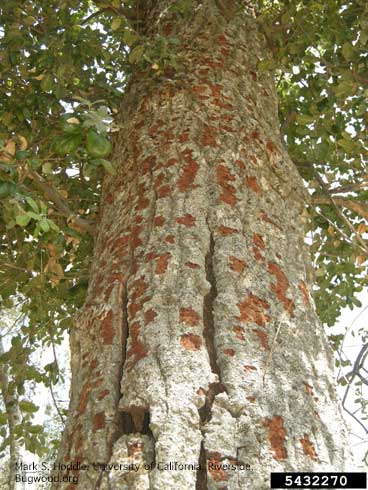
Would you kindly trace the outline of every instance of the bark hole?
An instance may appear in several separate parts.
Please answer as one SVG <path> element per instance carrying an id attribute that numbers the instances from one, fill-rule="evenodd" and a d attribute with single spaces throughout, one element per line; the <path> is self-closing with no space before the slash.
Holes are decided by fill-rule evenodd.
<path id="1" fill-rule="evenodd" d="M 140 433 L 148 436 L 153 438 L 152 432 L 150 428 L 150 415 L 149 410 L 141 407 L 132 407 L 127 411 L 122 411 L 122 418 L 123 434 L 127 434 Z"/>

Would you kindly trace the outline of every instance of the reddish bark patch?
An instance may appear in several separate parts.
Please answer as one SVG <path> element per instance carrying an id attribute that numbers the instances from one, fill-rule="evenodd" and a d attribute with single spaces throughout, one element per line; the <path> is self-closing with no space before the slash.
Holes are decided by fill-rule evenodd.
<path id="1" fill-rule="evenodd" d="M 90 378 L 88 378 L 86 382 L 83 386 L 79 399 L 78 411 L 81 413 L 85 412 L 87 406 L 88 398 L 91 388 L 90 382 Z"/>
<path id="2" fill-rule="evenodd" d="M 260 134 L 258 130 L 254 130 L 250 133 L 250 137 L 255 140 L 260 141 Z"/>
<path id="3" fill-rule="evenodd" d="M 233 331 L 237 339 L 245 341 L 244 332 L 244 328 L 238 325 L 233 327 Z"/>
<path id="4" fill-rule="evenodd" d="M 108 204 L 112 204 L 114 200 L 113 195 L 112 193 L 108 193 L 105 197 L 105 202 Z"/>
<path id="5" fill-rule="evenodd" d="M 270 153 L 274 153 L 278 151 L 277 146 L 270 140 L 268 140 L 266 144 L 267 151 L 268 150 Z"/>
<path id="6" fill-rule="evenodd" d="M 313 460 L 317 460 L 317 454 L 314 447 L 312 443 L 309 439 L 309 436 L 305 433 L 304 432 L 304 436 L 300 441 L 302 445 L 303 449 L 304 455 L 309 456 Z"/>
<path id="7" fill-rule="evenodd" d="M 306 285 L 304 281 L 300 281 L 298 285 L 298 288 L 301 292 L 303 296 L 303 301 L 305 305 L 309 304 L 309 296 L 308 291 Z"/>
<path id="8" fill-rule="evenodd" d="M 306 391 L 307 395 L 312 396 L 313 396 L 313 387 L 307 383 L 305 381 L 304 384 Z"/>
<path id="9" fill-rule="evenodd" d="M 180 338 L 180 342 L 181 344 L 186 350 L 191 351 L 196 351 L 200 349 L 202 342 L 201 337 L 197 335 L 191 334 L 182 334 Z"/>
<path id="10" fill-rule="evenodd" d="M 171 189 L 169 185 L 164 185 L 157 189 L 157 197 L 159 198 L 163 198 L 169 196 L 171 193 Z"/>
<path id="11" fill-rule="evenodd" d="M 241 303 L 237 305 L 240 311 L 240 315 L 239 319 L 245 323 L 253 322 L 260 326 L 265 327 L 266 323 L 270 318 L 266 312 L 270 307 L 269 303 L 253 294 L 249 293 L 247 298 Z"/>
<path id="12" fill-rule="evenodd" d="M 167 243 L 174 244 L 175 242 L 175 236 L 173 235 L 168 235 L 167 237 L 166 235 L 165 242 Z"/>
<path id="13" fill-rule="evenodd" d="M 253 332 L 256 334 L 260 341 L 262 346 L 264 349 L 269 351 L 270 349 L 268 342 L 268 337 L 265 332 L 262 331 L 258 329 L 254 329 Z"/>
<path id="14" fill-rule="evenodd" d="M 185 214 L 184 216 L 180 217 L 177 218 L 176 221 L 178 224 L 181 224 L 187 227 L 190 227 L 195 226 L 196 220 L 193 216 L 189 214 Z"/>
<path id="15" fill-rule="evenodd" d="M 224 236 L 233 234 L 238 232 L 239 231 L 233 228 L 227 227 L 223 225 L 220 225 L 218 229 L 220 235 Z"/>
<path id="16" fill-rule="evenodd" d="M 148 309 L 144 314 L 144 324 L 146 325 L 152 322 L 157 317 L 157 313 L 152 309 Z"/>
<path id="17" fill-rule="evenodd" d="M 294 308 L 294 302 L 286 297 L 286 292 L 289 286 L 288 280 L 285 274 L 277 264 L 273 262 L 268 262 L 268 270 L 271 274 L 275 276 L 276 280 L 276 284 L 271 284 L 270 288 L 276 295 L 283 305 L 285 310 L 291 315 L 292 315 Z"/>
<path id="18" fill-rule="evenodd" d="M 105 426 L 105 414 L 102 412 L 95 414 L 93 418 L 93 430 L 96 431 L 96 430 L 103 429 Z"/>
<path id="19" fill-rule="evenodd" d="M 101 400 L 107 396 L 110 392 L 110 391 L 106 389 L 102 391 L 101 391 L 98 396 L 98 400 Z"/>
<path id="20" fill-rule="evenodd" d="M 257 368 L 254 366 L 249 365 L 245 365 L 243 366 L 245 371 L 248 372 L 252 372 L 257 371 Z"/>
<path id="21" fill-rule="evenodd" d="M 230 44 L 228 39 L 224 34 L 220 34 L 222 35 L 219 35 L 217 39 L 219 44 L 226 46 L 229 46 Z"/>
<path id="22" fill-rule="evenodd" d="M 229 348 L 227 349 L 226 349 L 223 351 L 225 355 L 227 355 L 233 357 L 235 354 L 235 350 L 230 348 Z"/>
<path id="23" fill-rule="evenodd" d="M 190 155 L 186 164 L 184 165 L 182 173 L 178 180 L 178 188 L 179 192 L 185 192 L 195 188 L 194 181 L 198 171 L 199 167 L 198 163 L 192 159 Z"/>
<path id="24" fill-rule="evenodd" d="M 228 183 L 235 180 L 234 174 L 233 176 L 229 169 L 223 165 L 218 165 L 216 170 L 217 178 L 217 184 L 221 187 L 222 191 L 220 196 L 220 200 L 233 207 L 237 203 L 237 199 L 235 195 L 236 191 L 235 187 Z"/>
<path id="25" fill-rule="evenodd" d="M 228 476 L 224 470 L 224 467 L 222 461 L 217 459 L 209 459 L 207 462 L 207 466 L 208 472 L 213 481 L 218 482 L 226 481 L 228 480 Z"/>
<path id="26" fill-rule="evenodd" d="M 143 342 L 139 338 L 140 325 L 138 322 L 134 322 L 130 329 L 131 343 L 130 348 L 127 353 L 127 358 L 134 357 L 134 360 L 129 361 L 129 368 L 133 367 L 137 362 L 148 355 L 148 353 Z"/>
<path id="27" fill-rule="evenodd" d="M 185 265 L 190 268 L 193 269 L 199 269 L 200 267 L 200 265 L 195 263 L 190 262 L 186 262 Z"/>
<path id="28" fill-rule="evenodd" d="M 264 263 L 266 259 L 265 258 L 260 252 L 258 248 L 257 247 L 253 247 L 252 249 L 254 257 L 257 262 Z"/>
<path id="29" fill-rule="evenodd" d="M 170 167 L 179 163 L 179 161 L 177 159 L 173 158 L 169 159 L 166 163 L 166 166 L 169 167 Z"/>
<path id="30" fill-rule="evenodd" d="M 201 319 L 200 315 L 194 310 L 190 307 L 188 308 L 180 308 L 179 317 L 181 322 L 191 326 L 197 326 L 199 323 Z"/>
<path id="31" fill-rule="evenodd" d="M 98 365 L 97 359 L 93 359 L 91 362 L 90 367 L 90 372 L 95 369 L 96 369 L 96 368 Z"/>
<path id="32" fill-rule="evenodd" d="M 245 180 L 246 184 L 246 186 L 259 195 L 261 194 L 261 190 L 258 184 L 256 177 L 252 176 L 247 176 Z"/>
<path id="33" fill-rule="evenodd" d="M 100 336 L 102 337 L 104 345 L 110 345 L 113 343 L 114 335 L 115 337 L 115 332 L 113 326 L 113 318 L 114 316 L 112 311 L 110 310 L 107 315 L 102 322 L 100 330 Z"/>
<path id="34" fill-rule="evenodd" d="M 219 147 L 218 146 L 216 139 L 217 133 L 217 128 L 214 126 L 206 125 L 205 123 L 203 130 L 200 142 L 203 146 Z"/>
<path id="35" fill-rule="evenodd" d="M 187 142 L 189 139 L 189 129 L 185 129 L 183 133 L 178 136 L 178 142 L 181 143 Z"/>
<path id="36" fill-rule="evenodd" d="M 163 216 L 158 216 L 154 218 L 154 226 L 158 226 L 159 227 L 163 226 L 166 220 L 165 219 Z"/>
<path id="37" fill-rule="evenodd" d="M 135 205 L 135 210 L 138 211 L 143 210 L 149 207 L 150 202 L 149 199 L 142 197 L 140 197 L 137 202 L 136 207 Z"/>
<path id="38" fill-rule="evenodd" d="M 201 94 L 205 93 L 207 89 L 206 86 L 202 85 L 198 85 L 200 86 L 195 86 L 191 87 L 191 92 L 195 94 Z"/>
<path id="39" fill-rule="evenodd" d="M 263 238 L 260 234 L 254 233 L 253 234 L 253 242 L 255 245 L 257 247 L 263 250 L 265 249 L 265 244 Z"/>
<path id="40" fill-rule="evenodd" d="M 157 256 L 156 252 L 150 252 L 145 255 L 145 262 L 148 262 L 154 260 Z"/>
<path id="41" fill-rule="evenodd" d="M 233 256 L 229 256 L 229 266 L 232 271 L 241 273 L 245 269 L 247 265 L 245 261 L 239 259 Z"/>
<path id="42" fill-rule="evenodd" d="M 263 421 L 263 426 L 267 427 L 269 434 L 268 433 L 269 440 L 273 454 L 273 458 L 276 460 L 286 460 L 287 454 L 284 444 L 286 439 L 286 431 L 283 425 L 283 421 L 282 417 L 277 415 L 272 418 L 273 419 L 266 418 L 264 422 Z"/>
<path id="43" fill-rule="evenodd" d="M 262 209 L 259 214 L 259 216 L 262 220 L 263 221 L 267 223 L 272 224 L 277 227 L 278 227 L 269 217 Z"/>
<path id="44" fill-rule="evenodd" d="M 169 253 L 165 253 L 163 254 L 158 256 L 156 263 L 156 268 L 155 270 L 156 274 L 163 274 L 166 272 L 168 265 L 169 259 L 171 258 L 171 254 Z"/>
<path id="45" fill-rule="evenodd" d="M 210 87 L 212 97 L 221 97 L 221 92 L 223 88 L 223 85 L 217 84 L 213 84 L 209 85 L 209 89 Z"/>

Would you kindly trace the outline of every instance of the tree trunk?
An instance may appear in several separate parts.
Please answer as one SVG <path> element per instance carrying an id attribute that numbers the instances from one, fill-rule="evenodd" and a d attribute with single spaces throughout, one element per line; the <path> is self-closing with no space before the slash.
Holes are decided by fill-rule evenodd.
<path id="1" fill-rule="evenodd" d="M 121 125 L 114 152 L 118 176 L 106 178 L 101 205 L 101 214 L 87 300 L 71 335 L 73 377 L 69 420 L 59 456 L 60 463 L 77 462 L 89 463 L 89 470 L 66 470 L 64 476 L 79 476 L 79 485 L 60 484 L 58 488 L 139 490 L 240 489 L 262 490 L 269 488 L 269 471 L 342 471 L 348 459 L 345 430 L 332 380 L 332 358 L 314 308 L 306 273 L 309 263 L 304 244 L 303 212 L 306 198 L 303 184 L 280 139 L 273 74 L 258 72 L 257 63 L 268 55 L 252 14 L 229 9 L 230 2 L 200 1 L 189 18 L 178 18 L 164 9 L 152 13 L 149 35 L 175 36 L 181 43 L 177 48 L 178 71 L 169 68 L 161 75 L 149 68 L 134 76 L 123 99 Z M 100 471 L 91 463 L 140 464 L 139 469 Z"/>
<path id="2" fill-rule="evenodd" d="M 15 480 L 16 466 L 21 460 L 20 444 L 16 436 L 15 431 L 16 426 L 21 423 L 21 416 L 19 406 L 18 394 L 16 389 L 10 389 L 9 384 L 9 376 L 7 366 L 3 364 L 0 364 L 0 382 L 1 392 L 7 417 L 8 423 L 9 453 L 9 478 L 7 484 L 7 490 L 23 490 L 24 486 L 22 482 L 18 482 Z M 2 338 L 0 336 L 0 355 L 4 354 L 4 347 Z"/>

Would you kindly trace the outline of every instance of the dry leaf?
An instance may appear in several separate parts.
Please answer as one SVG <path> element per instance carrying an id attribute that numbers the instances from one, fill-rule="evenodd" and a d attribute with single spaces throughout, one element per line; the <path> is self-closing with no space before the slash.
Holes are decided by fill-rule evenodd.
<path id="1" fill-rule="evenodd" d="M 364 255 L 361 255 L 357 256 L 357 263 L 359 266 L 364 262 L 365 262 L 366 259 Z"/>
<path id="2" fill-rule="evenodd" d="M 22 151 L 26 150 L 28 146 L 28 143 L 25 137 L 21 136 L 22 135 L 17 135 L 17 139 L 19 144 L 19 149 Z"/>

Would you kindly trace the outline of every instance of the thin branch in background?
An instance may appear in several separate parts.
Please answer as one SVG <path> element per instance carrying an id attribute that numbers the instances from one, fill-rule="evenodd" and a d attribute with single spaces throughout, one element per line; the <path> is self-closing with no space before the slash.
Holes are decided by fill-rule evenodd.
<path id="1" fill-rule="evenodd" d="M 62 413 L 61 412 L 58 406 L 57 402 L 55 398 L 54 392 L 52 387 L 52 383 L 50 381 L 50 391 L 54 406 L 60 419 L 63 426 L 65 426 L 65 420 Z"/>
<path id="2" fill-rule="evenodd" d="M 368 207 L 367 210 L 364 204 L 352 201 L 339 198 L 335 198 L 330 195 L 329 190 L 327 186 L 313 165 L 311 167 L 314 175 L 317 181 L 327 197 L 321 197 L 317 196 L 312 198 L 312 202 L 316 204 L 332 204 L 337 214 L 344 222 L 356 237 L 361 246 L 361 249 L 368 255 L 368 248 L 360 233 L 356 230 L 352 224 L 346 217 L 342 211 L 339 207 L 339 205 L 347 207 L 362 215 L 363 217 L 368 218 Z"/>
<path id="3" fill-rule="evenodd" d="M 60 376 L 60 371 L 58 363 L 55 345 L 54 339 L 50 327 L 48 329 L 51 341 L 52 348 L 57 374 L 57 381 L 59 380 Z M 54 406 L 60 419 L 63 426 L 65 426 L 65 420 L 59 408 L 55 398 L 54 393 L 52 386 L 52 382 L 50 379 L 50 391 Z"/>

